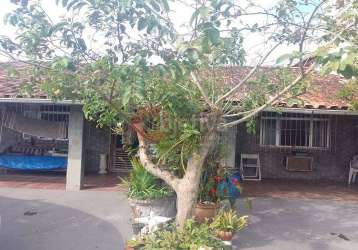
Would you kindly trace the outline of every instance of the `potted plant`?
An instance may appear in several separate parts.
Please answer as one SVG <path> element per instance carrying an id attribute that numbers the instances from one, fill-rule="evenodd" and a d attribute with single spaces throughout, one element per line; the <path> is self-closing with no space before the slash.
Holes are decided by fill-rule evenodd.
<path id="1" fill-rule="evenodd" d="M 145 169 L 137 158 L 133 158 L 131 161 L 133 168 L 132 172 L 130 174 L 129 178 L 122 180 L 127 185 L 128 189 L 128 195 L 129 201 L 134 218 L 145 217 L 149 216 L 151 212 L 151 214 L 157 216 L 174 217 L 176 214 L 176 198 L 173 191 L 167 186 L 154 176 Z"/>
<path id="2" fill-rule="evenodd" d="M 210 226 L 211 226 L 212 230 L 214 230 L 219 238 L 225 241 L 231 241 L 234 233 L 241 230 L 247 226 L 247 221 L 248 217 L 246 216 L 238 216 L 236 212 L 231 209 L 227 211 L 221 210 L 218 214 L 214 219 Z"/>
<path id="3" fill-rule="evenodd" d="M 215 217 L 219 208 L 217 192 L 217 185 L 218 181 L 214 171 L 209 171 L 213 169 L 211 169 L 204 171 L 202 176 L 199 188 L 198 198 L 198 202 L 194 208 L 194 217 L 197 222 L 202 223 Z"/>

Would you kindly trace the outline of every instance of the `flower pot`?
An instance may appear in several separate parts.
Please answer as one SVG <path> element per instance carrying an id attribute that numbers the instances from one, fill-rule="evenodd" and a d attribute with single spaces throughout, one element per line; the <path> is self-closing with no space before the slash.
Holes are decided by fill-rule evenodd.
<path id="1" fill-rule="evenodd" d="M 218 238 L 219 238 L 224 241 L 231 241 L 233 237 L 233 233 L 230 231 L 221 231 L 221 230 L 217 232 L 217 234 Z"/>
<path id="2" fill-rule="evenodd" d="M 197 203 L 194 209 L 194 217 L 196 221 L 200 223 L 204 223 L 207 220 L 211 221 L 215 216 L 217 213 L 219 207 L 218 204 L 214 203 Z"/>
<path id="3" fill-rule="evenodd" d="M 171 217 L 169 218 L 175 217 L 176 213 L 176 197 L 174 196 L 168 196 L 170 197 L 165 197 L 157 199 L 149 199 L 141 200 L 137 199 L 129 198 L 129 201 L 132 213 L 133 218 L 135 218 L 146 217 L 150 215 L 150 211 L 151 213 L 152 211 L 154 216 L 158 216 Z"/>

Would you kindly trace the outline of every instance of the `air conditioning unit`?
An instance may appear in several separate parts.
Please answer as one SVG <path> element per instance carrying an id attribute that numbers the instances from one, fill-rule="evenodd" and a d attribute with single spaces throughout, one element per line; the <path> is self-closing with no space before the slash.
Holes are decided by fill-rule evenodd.
<path id="1" fill-rule="evenodd" d="M 312 169 L 313 157 L 309 156 L 287 156 L 286 161 L 286 169 L 289 171 L 312 171 Z"/>

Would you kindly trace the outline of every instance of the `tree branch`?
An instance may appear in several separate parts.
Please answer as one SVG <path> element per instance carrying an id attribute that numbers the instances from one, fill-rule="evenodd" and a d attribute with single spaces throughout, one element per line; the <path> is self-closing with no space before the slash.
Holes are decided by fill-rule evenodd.
<path id="1" fill-rule="evenodd" d="M 205 92 L 199 80 L 194 72 L 191 72 L 191 77 L 195 85 L 196 85 L 204 99 L 207 104 L 214 110 L 219 110 L 219 109 L 209 98 Z"/>
<path id="2" fill-rule="evenodd" d="M 318 9 L 327 1 L 323 0 L 315 7 L 310 16 L 306 24 L 304 25 L 303 30 L 303 31 L 300 42 L 299 43 L 299 52 L 301 53 L 300 58 L 299 65 L 302 75 L 304 72 L 304 67 L 302 55 L 305 39 L 311 23 L 313 19 L 315 14 L 318 10 Z"/>
<path id="3" fill-rule="evenodd" d="M 278 43 L 270 49 L 262 59 L 256 65 L 236 86 L 231 89 L 225 94 L 220 97 L 215 103 L 216 104 L 217 104 L 226 99 L 236 91 L 245 83 L 251 78 L 251 77 L 265 61 L 269 56 L 282 42 L 281 41 Z"/>
<path id="4" fill-rule="evenodd" d="M 301 73 L 295 80 L 283 89 L 266 103 L 255 109 L 249 114 L 238 120 L 221 125 L 221 126 L 225 128 L 232 127 L 239 124 L 247 121 L 256 116 L 260 112 L 265 110 L 265 109 L 276 101 L 283 95 L 302 80 L 305 76 L 307 74 L 313 71 L 315 64 L 312 64 L 304 73 L 304 74 Z"/>
<path id="5" fill-rule="evenodd" d="M 179 178 L 175 176 L 170 172 L 166 170 L 160 168 L 155 164 L 152 161 L 148 155 L 149 147 L 145 139 L 140 132 L 137 131 L 137 134 L 139 142 L 139 158 L 145 169 L 155 176 L 163 180 L 174 190 L 176 190 L 179 184 L 180 180 Z M 143 124 L 141 123 L 135 123 L 132 125 L 136 127 L 136 129 L 143 130 Z"/>

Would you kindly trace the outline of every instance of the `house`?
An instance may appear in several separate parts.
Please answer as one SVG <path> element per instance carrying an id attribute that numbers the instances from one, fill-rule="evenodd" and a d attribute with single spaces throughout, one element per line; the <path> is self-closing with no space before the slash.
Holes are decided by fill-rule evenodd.
<path id="1" fill-rule="evenodd" d="M 349 102 L 340 98 L 339 93 L 343 86 L 343 80 L 337 75 L 321 76 L 317 71 L 308 77 L 308 83 L 306 89 L 300 92 L 293 100 L 283 97 L 275 103 L 272 107 L 268 108 L 256 117 L 256 133 L 248 133 L 245 123 L 227 132 L 226 142 L 229 146 L 229 157 L 226 161 L 227 165 L 237 167 L 241 166 L 241 156 L 248 154 L 258 155 L 260 162 L 262 178 L 273 179 L 324 181 L 348 181 L 349 163 L 353 156 L 358 154 L 358 111 L 351 111 Z M 222 74 L 225 83 L 231 85 L 236 82 L 249 72 L 250 68 L 226 68 Z M 263 76 L 271 82 L 276 82 L 279 69 L 262 67 L 254 77 Z M 248 86 L 244 86 L 233 99 L 239 101 Z M 299 72 L 299 68 L 292 68 L 289 73 L 296 76 Z"/>
<path id="2" fill-rule="evenodd" d="M 349 103 L 336 96 L 343 85 L 341 79 L 335 75 L 323 77 L 316 73 L 308 79 L 310 83 L 306 90 L 295 97 L 297 102 L 281 99 L 257 117 L 256 133 L 252 134 L 248 133 L 244 124 L 228 130 L 223 138 L 228 146 L 228 153 L 224 163 L 229 166 L 236 167 L 240 166 L 242 154 L 258 155 L 261 162 L 261 170 L 262 178 L 269 178 L 346 181 L 348 173 L 348 162 L 353 155 L 358 154 L 358 112 L 349 110 Z M 68 100 L 54 102 L 42 91 L 34 87 L 30 96 L 22 95 L 25 87 L 18 78 L 8 76 L 4 67 L 0 67 L 0 153 L 12 152 L 26 155 L 30 154 L 41 155 L 61 155 L 67 157 L 66 190 L 79 190 L 82 185 L 84 173 L 98 173 L 101 160 L 106 159 L 108 170 L 112 172 L 127 170 L 129 166 L 128 157 L 122 149 L 122 136 L 114 135 L 109 128 L 100 129 L 90 122 L 85 120 L 82 111 L 81 103 Z M 250 67 L 227 67 L 220 72 L 224 85 L 233 85 L 249 71 Z M 279 69 L 262 67 L 253 79 L 259 80 L 262 76 L 273 82 L 277 79 Z M 243 87 L 231 101 L 238 102 L 249 85 Z M 9 117 L 15 117 L 16 122 L 9 122 Z M 297 69 L 293 68 L 291 74 L 297 74 Z"/>
<path id="3" fill-rule="evenodd" d="M 34 86 L 31 92 L 31 96 L 22 95 L 27 85 L 16 76 L 10 77 L 6 66 L 0 64 L 0 154 L 12 153 L 26 155 L 36 155 L 40 156 L 49 154 L 57 156 L 63 156 L 67 159 L 66 190 L 78 190 L 82 187 L 84 174 L 89 173 L 98 173 L 101 159 L 101 155 L 105 156 L 109 171 L 113 172 L 126 170 L 130 165 L 128 157 L 123 150 L 120 136 L 112 134 L 110 128 L 97 128 L 95 124 L 84 119 L 82 109 L 82 105 L 78 102 L 67 100 L 53 102 L 47 95 Z M 15 64 L 17 68 L 24 67 L 20 64 Z"/>

